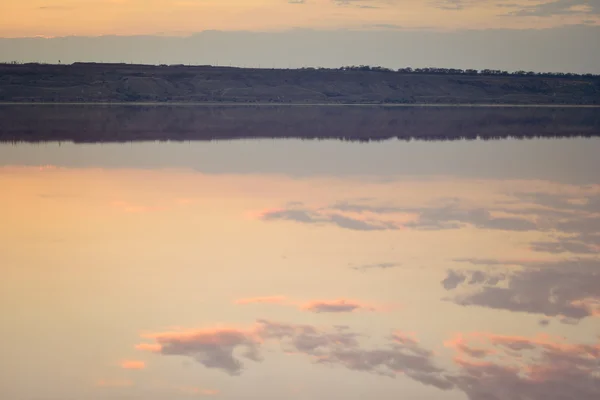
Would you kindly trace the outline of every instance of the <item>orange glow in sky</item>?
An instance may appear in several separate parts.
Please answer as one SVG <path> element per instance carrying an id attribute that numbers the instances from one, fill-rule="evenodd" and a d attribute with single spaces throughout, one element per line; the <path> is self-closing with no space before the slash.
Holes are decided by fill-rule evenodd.
<path id="1" fill-rule="evenodd" d="M 24 0 L 16 1 L 4 0 L 0 8 L 0 37 L 14 37 L 88 35 L 122 35 L 147 34 L 186 35 L 207 30 L 230 30 L 277 31 L 298 28 L 327 29 L 432 29 L 543 28 L 574 24 L 599 24 L 599 11 L 583 1 L 556 8 L 544 8 L 543 4 L 551 1 L 534 2 L 523 0 L 474 1 L 372 0 L 340 1 L 334 0 L 174 0 Z"/>

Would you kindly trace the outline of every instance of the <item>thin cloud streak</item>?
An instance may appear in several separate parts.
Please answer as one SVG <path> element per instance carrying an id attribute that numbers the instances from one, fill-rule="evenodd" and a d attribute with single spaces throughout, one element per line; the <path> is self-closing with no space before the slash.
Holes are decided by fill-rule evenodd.
<path id="1" fill-rule="evenodd" d="M 259 304 L 273 304 L 298 307 L 298 310 L 316 313 L 351 313 L 357 311 L 370 311 L 368 312 L 383 311 L 395 307 L 384 307 L 349 299 L 321 300 L 299 301 L 294 301 L 282 296 L 265 296 L 263 297 L 243 298 L 234 300 L 234 304 L 242 305 Z"/>

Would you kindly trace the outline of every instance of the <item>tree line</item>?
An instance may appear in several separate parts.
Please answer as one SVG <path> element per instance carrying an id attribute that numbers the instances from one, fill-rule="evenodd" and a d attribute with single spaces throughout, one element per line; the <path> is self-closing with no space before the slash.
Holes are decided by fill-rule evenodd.
<path id="1" fill-rule="evenodd" d="M 417 68 L 405 67 L 394 70 L 394 69 L 379 66 L 359 65 L 353 65 L 351 66 L 344 66 L 337 68 L 313 67 L 304 67 L 299 70 L 313 70 L 356 71 L 365 71 L 395 73 L 412 74 L 420 74 L 455 75 L 478 76 L 509 76 L 532 77 L 551 77 L 574 78 L 580 77 L 591 78 L 600 78 L 600 74 L 587 73 L 583 74 L 558 72 L 539 72 L 520 70 L 511 72 L 503 70 L 487 69 L 478 70 L 474 69 L 443 68 L 435 67 Z M 23 63 L 16 61 L 0 62 L 0 65 L 53 65 L 47 63 L 33 62 Z M 71 65 L 133 65 L 124 63 L 109 63 L 83 62 L 76 62 Z M 222 66 L 206 65 L 185 65 L 181 64 L 171 65 L 161 64 L 160 67 L 181 67 L 185 66 L 194 67 L 204 67 L 223 68 Z M 237 67 L 228 67 L 230 68 L 245 69 Z M 279 68 L 266 68 L 274 70 Z"/>
<path id="2" fill-rule="evenodd" d="M 596 74 L 588 73 L 584 74 L 555 72 L 539 72 L 519 70 L 512 72 L 503 70 L 485 69 L 481 70 L 473 69 L 441 68 L 436 67 L 418 68 L 404 67 L 396 70 L 379 66 L 360 65 L 358 66 L 345 66 L 338 68 L 334 68 L 334 70 L 347 71 L 367 71 L 412 74 L 466 75 L 477 76 L 512 76 L 545 77 L 588 77 L 600 77 L 600 74 Z M 316 69 L 314 68 L 301 68 L 304 69 Z M 328 68 L 316 68 L 322 70 Z"/>

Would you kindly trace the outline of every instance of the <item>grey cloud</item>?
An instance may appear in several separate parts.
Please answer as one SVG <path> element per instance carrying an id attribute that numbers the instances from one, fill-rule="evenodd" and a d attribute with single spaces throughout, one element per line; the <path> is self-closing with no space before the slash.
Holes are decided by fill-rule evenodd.
<path id="1" fill-rule="evenodd" d="M 557 254 L 567 252 L 579 254 L 597 254 L 600 246 L 600 207 L 600 195 L 591 195 L 584 198 L 585 202 L 575 202 L 571 200 L 580 200 L 566 195 L 542 193 L 520 193 L 515 196 L 524 201 L 530 201 L 551 209 L 538 211 L 538 215 L 544 215 L 543 223 L 546 229 L 553 229 L 566 236 L 559 237 L 554 241 L 538 241 L 531 244 L 532 250 Z"/>
<path id="2" fill-rule="evenodd" d="M 268 212 L 262 215 L 261 219 L 267 221 L 282 220 L 286 220 L 310 224 L 325 224 L 334 225 L 345 229 L 363 231 L 395 230 L 400 228 L 395 223 L 386 221 L 367 220 L 363 220 L 321 210 L 317 210 L 313 211 L 299 208 L 289 208 L 291 209 L 280 210 Z"/>
<path id="3" fill-rule="evenodd" d="M 374 5 L 374 3 L 378 3 L 381 4 L 382 2 L 381 1 L 365 0 L 332 0 L 332 2 L 339 6 L 349 6 L 366 9 L 375 9 L 380 8 L 380 5 Z"/>
<path id="4" fill-rule="evenodd" d="M 441 282 L 443 287 L 447 290 L 452 290 L 464 283 L 468 285 L 475 285 L 480 284 L 495 285 L 506 278 L 506 275 L 501 273 L 487 273 L 479 270 L 473 271 L 457 271 L 451 269 L 447 271 L 447 277 Z M 490 260 L 482 260 L 486 265 L 490 265 L 486 261 Z"/>
<path id="5" fill-rule="evenodd" d="M 502 400 L 515 399 L 544 400 L 551 399 L 555 400 L 570 399 L 590 400 L 600 398 L 600 378 L 597 374 L 597 361 L 600 356 L 600 345 L 568 344 L 536 341 L 535 339 L 503 337 L 499 338 L 489 334 L 493 347 L 502 353 L 500 359 L 505 355 L 512 358 L 512 349 L 519 349 L 519 354 L 526 350 L 532 353 L 524 367 L 504 364 L 496 359 L 483 362 L 458 361 L 459 372 L 447 378 L 452 383 L 460 390 L 464 392 L 469 400 Z"/>
<path id="6" fill-rule="evenodd" d="M 475 265 L 483 265 L 487 266 L 500 265 L 506 265 L 511 263 L 505 260 L 492 259 L 482 258 L 457 258 L 452 260 L 455 262 L 466 263 L 467 263 Z"/>
<path id="7" fill-rule="evenodd" d="M 460 272 L 457 272 L 453 270 L 449 270 L 445 279 L 441 282 L 443 287 L 447 290 L 455 289 L 459 284 L 463 283 L 466 279 L 466 275 Z"/>
<path id="8" fill-rule="evenodd" d="M 557 15 L 582 14 L 596 15 L 600 14 L 600 0 L 557 0 L 555 1 L 549 1 L 529 6 L 526 6 L 516 11 L 506 14 L 512 16 L 526 16 L 545 17 Z M 582 6 L 588 7 L 586 11 L 574 10 L 573 7 L 581 7 Z"/>
<path id="9" fill-rule="evenodd" d="M 406 208 L 397 207 L 393 206 L 383 206 L 363 204 L 346 202 L 337 202 L 329 208 L 336 210 L 347 212 L 359 212 L 357 213 L 369 212 L 377 214 L 386 214 L 393 213 L 406 212 Z"/>
<path id="10" fill-rule="evenodd" d="M 469 283 L 470 285 L 474 284 L 478 284 L 483 283 L 486 281 L 486 275 L 481 271 L 474 271 L 471 276 L 471 280 L 470 278 Z"/>
<path id="11" fill-rule="evenodd" d="M 433 208 L 427 208 L 421 211 L 416 222 L 405 224 L 405 226 L 420 229 L 456 229 L 461 227 L 465 224 L 471 224 L 477 228 L 484 229 L 519 231 L 537 230 L 536 224 L 523 218 L 493 217 L 489 211 L 481 208 L 462 209 L 454 205 L 448 206 Z"/>
<path id="12" fill-rule="evenodd" d="M 266 339 L 275 339 L 281 342 L 284 347 L 288 347 L 291 351 L 296 351 L 313 356 L 319 356 L 328 352 L 333 348 L 340 347 L 355 347 L 359 346 L 357 338 L 358 334 L 344 330 L 337 329 L 332 332 L 327 332 L 316 328 L 310 325 L 302 325 L 282 323 L 266 320 L 259 320 L 259 335 Z"/>
<path id="13" fill-rule="evenodd" d="M 467 2 L 464 0 L 439 0 L 437 1 L 430 2 L 434 7 L 446 10 L 461 10 L 465 8 Z"/>
<path id="14" fill-rule="evenodd" d="M 594 314 L 595 303 L 600 303 L 600 260 L 591 260 L 581 259 L 542 263 L 522 263 L 520 270 L 509 272 L 504 276 L 497 278 L 502 274 L 477 271 L 471 273 L 485 276 L 483 285 L 468 285 L 469 288 L 476 287 L 476 291 L 470 290 L 465 294 L 454 296 L 453 301 L 457 304 L 465 306 L 477 306 L 558 317 L 563 317 L 575 320 L 579 320 L 590 316 Z M 469 273 L 450 270 L 446 279 L 452 282 L 456 281 L 456 275 Z M 453 289 L 452 285 L 443 284 L 446 289 Z M 501 281 L 506 285 L 501 287 L 495 284 Z"/>
<path id="15" fill-rule="evenodd" d="M 396 335 L 391 335 L 391 342 L 388 346 L 377 349 L 364 349 L 359 347 L 351 348 L 335 348 L 330 353 L 322 355 L 317 361 L 322 364 L 341 365 L 351 370 L 368 372 L 386 376 L 394 377 L 397 372 L 402 372 L 413 380 L 445 390 L 450 390 L 454 386 L 445 378 L 443 369 L 435 365 L 433 353 L 422 347 L 414 340 L 406 339 Z"/>
<path id="16" fill-rule="evenodd" d="M 385 263 L 370 264 L 355 266 L 350 267 L 355 270 L 361 271 L 365 271 L 373 269 L 388 269 L 398 267 L 402 265 L 398 263 L 385 262 Z"/>
<path id="17" fill-rule="evenodd" d="M 310 304 L 305 309 L 316 313 L 332 313 L 351 312 L 356 310 L 362 308 L 360 304 L 356 303 L 340 301 L 341 302 L 314 302 Z"/>
<path id="18" fill-rule="evenodd" d="M 307 210 L 297 209 L 289 209 L 285 210 L 281 210 L 269 212 L 263 215 L 262 219 L 267 221 L 272 220 L 287 220 L 299 222 L 304 223 L 315 223 L 323 221 L 318 214 L 312 213 Z"/>
<path id="19" fill-rule="evenodd" d="M 160 353 L 166 355 L 177 355 L 190 357 L 207 368 L 211 368 L 220 369 L 231 375 L 240 375 L 244 364 L 233 354 L 234 350 L 241 349 L 243 352 L 242 357 L 258 362 L 260 358 L 258 354 L 259 344 L 246 333 L 242 331 L 221 330 L 213 332 L 202 332 L 197 335 L 192 337 L 176 338 L 160 338 L 156 341 L 162 346 Z"/>
<path id="20" fill-rule="evenodd" d="M 283 349 L 308 356 L 314 363 L 385 376 L 396 377 L 400 373 L 412 380 L 443 390 L 457 389 L 463 392 L 469 400 L 491 400 L 526 399 L 530 400 L 565 399 L 596 400 L 600 395 L 600 378 L 597 374 L 597 361 L 600 357 L 600 344 L 574 344 L 544 340 L 486 334 L 465 335 L 467 339 L 476 336 L 478 346 L 485 342 L 489 346 L 478 349 L 471 347 L 468 341 L 455 348 L 459 353 L 453 368 L 442 368 L 436 364 L 434 353 L 418 344 L 417 340 L 398 334 L 391 335 L 385 345 L 374 348 L 364 348 L 358 340 L 361 336 L 345 327 L 336 327 L 328 331 L 309 325 L 284 323 L 259 319 L 253 328 L 245 330 L 202 330 L 197 333 L 173 334 L 157 334 L 157 340 L 163 347 L 162 354 L 175 354 L 192 358 L 209 368 L 218 368 L 235 375 L 242 371 L 240 357 L 260 361 L 260 348 L 266 340 L 279 343 Z M 515 357 L 519 357 L 519 363 L 510 363 Z"/>
<path id="21" fill-rule="evenodd" d="M 263 220 L 290 220 L 303 223 L 331 224 L 346 229 L 365 231 L 392 230 L 401 229 L 400 224 L 392 219 L 392 214 L 416 214 L 416 220 L 403 223 L 402 227 L 423 230 L 434 230 L 457 229 L 467 226 L 483 229 L 520 232 L 529 231 L 541 231 L 552 233 L 556 240 L 540 240 L 530 244 L 531 249 L 535 251 L 553 253 L 571 252 L 577 254 L 597 254 L 600 244 L 600 195 L 591 195 L 581 198 L 545 193 L 514 193 L 515 200 L 504 204 L 523 204 L 522 208 L 491 205 L 488 209 L 480 207 L 466 207 L 461 204 L 460 199 L 439 199 L 437 203 L 442 205 L 428 205 L 421 207 L 409 207 L 390 204 L 381 204 L 341 201 L 330 206 L 314 210 L 291 204 L 284 210 L 272 211 L 262 216 Z M 500 212 L 510 216 L 494 216 L 495 212 Z M 534 206 L 522 203 L 534 203 Z"/>
<path id="22" fill-rule="evenodd" d="M 537 241 L 530 244 L 530 248 L 535 251 L 557 254 L 567 252 L 578 254 L 593 254 L 598 253 L 600 246 L 600 202 L 600 195 L 593 194 L 581 197 L 559 194 L 535 192 L 531 193 L 514 193 L 517 202 L 524 202 L 533 203 L 544 208 L 525 207 L 520 209 L 503 209 L 502 211 L 517 214 L 525 214 L 534 215 L 538 226 L 538 230 L 553 231 L 556 237 L 555 241 Z"/>
<path id="23" fill-rule="evenodd" d="M 329 221 L 334 224 L 340 227 L 353 230 L 361 230 L 365 231 L 380 230 L 393 230 L 398 228 L 394 223 L 390 222 L 381 222 L 373 223 L 347 217 L 337 214 L 333 214 L 329 216 Z"/>
<path id="24" fill-rule="evenodd" d="M 432 352 L 421 347 L 413 340 L 399 340 L 400 336 L 391 335 L 387 345 L 380 348 L 368 349 L 362 347 L 358 340 L 361 335 L 352 332 L 347 328 L 335 327 L 331 330 L 323 330 L 310 325 L 283 323 L 266 320 L 258 320 L 254 328 L 243 330 L 233 330 L 217 329 L 201 330 L 196 333 L 168 334 L 156 334 L 156 340 L 162 347 L 159 354 L 187 356 L 208 368 L 220 369 L 231 375 L 239 375 L 243 370 L 242 358 L 261 361 L 260 349 L 264 341 L 274 341 L 279 343 L 284 350 L 309 356 L 315 363 L 344 367 L 348 369 L 392 377 L 400 372 L 417 381 L 443 389 L 450 389 L 453 385 L 447 381 L 443 375 L 443 370 L 435 365 Z"/>
<path id="25" fill-rule="evenodd" d="M 597 248 L 589 244 L 580 241 L 565 239 L 559 239 L 558 241 L 552 242 L 532 242 L 530 247 L 533 251 L 557 254 L 568 252 L 579 254 L 597 254 L 598 252 Z"/>
<path id="26" fill-rule="evenodd" d="M 523 201 L 528 201 L 533 203 L 568 212 L 600 212 L 600 195 L 595 194 L 585 197 L 586 201 L 582 203 L 571 201 L 577 199 L 577 197 L 562 194 L 558 194 L 539 192 L 534 192 L 526 193 L 521 192 L 513 194 L 517 199 Z"/>
<path id="27" fill-rule="evenodd" d="M 343 202 L 336 203 L 330 208 L 346 212 L 383 214 L 404 213 L 416 213 L 418 217 L 417 221 L 405 223 L 404 227 L 427 230 L 430 229 L 458 229 L 466 224 L 470 224 L 481 229 L 487 229 L 521 231 L 533 230 L 537 229 L 536 224 L 523 218 L 493 217 L 489 211 L 482 208 L 460 208 L 457 201 L 453 200 L 448 205 L 429 207 L 416 208 L 412 207 L 403 207 L 384 205 L 380 206 L 376 205 L 362 204 Z"/>

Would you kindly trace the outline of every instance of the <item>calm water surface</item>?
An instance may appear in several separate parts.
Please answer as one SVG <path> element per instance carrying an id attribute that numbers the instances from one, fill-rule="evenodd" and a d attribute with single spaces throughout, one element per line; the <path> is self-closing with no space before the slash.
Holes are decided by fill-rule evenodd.
<path id="1" fill-rule="evenodd" d="M 65 143 L 0 145 L 0 316 L 0 397 L 4 399 L 183 399 L 209 397 L 224 399 L 460 399 L 483 400 L 599 399 L 600 391 L 600 138 L 487 141 L 350 143 L 335 141 L 262 140 L 256 141 L 74 145 Z"/>

